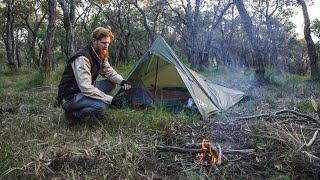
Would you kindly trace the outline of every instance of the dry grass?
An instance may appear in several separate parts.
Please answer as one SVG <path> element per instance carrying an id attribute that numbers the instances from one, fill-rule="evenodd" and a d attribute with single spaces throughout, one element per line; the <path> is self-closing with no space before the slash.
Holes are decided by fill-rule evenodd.
<path id="1" fill-rule="evenodd" d="M 311 95 L 315 96 L 315 101 L 319 102 L 319 83 L 300 80 L 288 80 L 283 84 L 271 84 L 257 87 L 250 85 L 250 74 L 223 74 L 223 81 L 217 76 L 217 82 L 226 83 L 227 79 L 231 79 L 228 85 L 233 88 L 245 91 L 250 97 L 227 111 L 217 115 L 207 122 L 199 121 L 199 116 L 185 112 L 178 114 L 173 114 L 164 107 L 160 106 L 152 107 L 142 110 L 134 110 L 129 108 L 117 109 L 108 109 L 102 119 L 89 118 L 79 126 L 72 130 L 67 129 L 61 108 L 55 107 L 56 85 L 58 80 L 56 75 L 45 84 L 36 74 L 23 72 L 18 74 L 5 73 L 0 75 L 6 77 L 5 83 L 0 85 L 0 179 L 170 179 L 307 179 L 319 177 L 319 168 L 312 157 L 302 152 L 307 152 L 320 158 L 320 148 L 319 135 L 310 146 L 306 146 L 310 141 L 319 125 L 300 121 L 293 121 L 281 118 L 282 122 L 266 118 L 242 121 L 236 121 L 235 117 L 267 113 L 283 109 L 291 109 L 318 118 L 313 111 L 310 99 Z M 155 145 L 165 145 L 180 146 L 188 142 L 200 142 L 204 138 L 212 142 L 219 142 L 224 149 L 233 148 L 255 148 L 257 153 L 246 156 L 228 155 L 230 162 L 224 164 L 217 170 L 204 168 L 195 163 L 194 155 L 159 152 L 154 149 Z"/>

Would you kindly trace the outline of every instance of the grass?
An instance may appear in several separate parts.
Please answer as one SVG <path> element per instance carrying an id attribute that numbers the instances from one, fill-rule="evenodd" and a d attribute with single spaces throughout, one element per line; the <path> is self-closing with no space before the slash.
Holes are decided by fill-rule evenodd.
<path id="1" fill-rule="evenodd" d="M 5 77 L 6 81 L 0 85 L 1 107 L 0 154 L 0 178 L 16 179 L 52 178 L 58 177 L 65 179 L 76 178 L 80 176 L 89 178 L 102 177 L 107 179 L 120 178 L 136 179 L 143 176 L 137 172 L 144 161 L 156 158 L 153 152 L 153 146 L 163 140 L 156 135 L 168 130 L 171 123 L 178 121 L 184 123 L 189 123 L 198 120 L 199 116 L 189 116 L 185 111 L 175 116 L 162 106 L 156 106 L 141 110 L 134 110 L 129 108 L 117 109 L 108 109 L 105 113 L 104 118 L 100 120 L 90 117 L 80 126 L 73 130 L 67 129 L 62 110 L 54 105 L 56 93 L 56 85 L 60 81 L 54 73 L 47 81 L 39 80 L 40 75 L 32 70 L 24 70 L 14 73 L 2 72 L 1 77 Z M 56 73 L 62 73 L 59 69 Z M 142 145 L 146 150 L 141 149 Z"/>
<path id="2" fill-rule="evenodd" d="M 302 113 L 313 115 L 309 99 L 311 95 L 320 96 L 319 83 L 300 78 L 284 75 L 281 81 L 258 87 L 251 87 L 250 83 L 251 77 L 250 73 L 241 75 L 223 70 L 219 71 L 205 72 L 216 82 L 223 85 L 245 91 L 250 98 L 236 105 L 231 109 L 215 116 L 208 121 L 200 121 L 199 115 L 188 112 L 182 112 L 174 114 L 161 104 L 138 110 L 127 107 L 119 109 L 110 108 L 105 111 L 102 119 L 88 117 L 83 124 L 73 129 L 68 129 L 61 108 L 55 106 L 56 89 L 64 67 L 60 66 L 46 79 L 42 79 L 40 74 L 31 69 L 24 69 L 14 73 L 8 70 L 0 72 L 1 83 L 0 88 L 0 179 L 158 179 L 245 179 L 249 178 L 264 179 L 307 179 L 320 172 L 312 171 L 313 165 L 297 153 L 302 144 L 310 139 L 314 131 L 307 131 L 299 129 L 300 124 L 276 124 L 272 122 L 258 121 L 250 126 L 251 132 L 239 148 L 253 148 L 257 150 L 257 154 L 250 156 L 243 156 L 241 160 L 225 164 L 216 171 L 198 166 L 194 163 L 194 157 L 190 155 L 155 151 L 155 145 L 182 146 L 188 142 L 200 142 L 203 138 L 218 142 L 220 137 L 216 136 L 216 132 L 237 140 L 233 143 L 242 140 L 236 132 L 247 128 L 247 122 L 234 121 L 235 116 L 267 113 L 281 109 L 294 109 Z M 125 77 L 132 66 L 121 65 L 115 68 Z M 320 146 L 318 139 L 312 148 L 315 155 L 320 155 L 316 148 Z M 274 167 L 281 164 L 280 170 Z M 229 159 L 238 159 L 234 155 Z M 227 76 L 231 81 L 226 82 Z M 303 170 L 299 175 L 299 168 Z"/>

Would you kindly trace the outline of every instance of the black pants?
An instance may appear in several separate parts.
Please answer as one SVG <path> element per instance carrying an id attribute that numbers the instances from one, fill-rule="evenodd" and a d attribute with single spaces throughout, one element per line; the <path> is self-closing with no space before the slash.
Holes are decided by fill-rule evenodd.
<path id="1" fill-rule="evenodd" d="M 94 115 L 100 115 L 107 108 L 107 104 L 99 100 L 91 98 L 86 96 L 85 97 L 83 93 L 80 93 L 76 94 L 67 100 L 64 100 L 62 104 L 62 108 L 67 112 L 65 113 L 69 113 L 74 117 L 78 119 L 81 119 L 91 114 Z M 105 80 L 95 81 L 94 86 L 96 87 L 100 90 L 106 94 L 108 94 L 114 89 L 115 85 L 111 82 L 107 80 Z"/>

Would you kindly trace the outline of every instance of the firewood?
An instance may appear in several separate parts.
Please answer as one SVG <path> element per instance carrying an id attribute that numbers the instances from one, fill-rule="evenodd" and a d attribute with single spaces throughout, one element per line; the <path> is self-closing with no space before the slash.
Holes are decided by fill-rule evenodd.
<path id="1" fill-rule="evenodd" d="M 316 139 L 317 135 L 319 131 L 318 129 L 317 132 L 316 130 L 313 136 L 310 141 L 306 144 L 307 147 L 311 146 Z"/>
<path id="2" fill-rule="evenodd" d="M 168 152 L 186 153 L 191 153 L 189 154 L 198 153 L 202 153 L 210 151 L 208 150 L 210 149 L 205 150 L 203 149 L 185 148 L 178 147 L 172 146 L 156 146 L 157 149 L 161 151 Z M 221 153 L 226 154 L 250 154 L 256 151 L 253 149 L 241 149 L 239 150 L 225 150 Z M 218 158 L 218 153 L 216 153 L 217 155 Z"/>
<path id="3" fill-rule="evenodd" d="M 222 162 L 222 157 L 223 153 L 222 155 L 222 149 L 220 145 L 218 144 L 217 143 L 218 153 L 218 158 L 217 163 L 219 166 Z"/>
<path id="4" fill-rule="evenodd" d="M 164 152 L 170 152 L 185 153 L 193 154 L 198 153 L 203 153 L 208 151 L 210 150 L 199 149 L 183 148 L 171 146 L 156 146 L 157 149 Z"/>
<path id="5" fill-rule="evenodd" d="M 316 166 L 320 167 L 320 158 L 306 151 L 300 151 L 309 158 L 310 162 Z"/>
<path id="6" fill-rule="evenodd" d="M 320 117 L 320 109 L 317 102 L 316 101 L 315 97 L 312 95 L 311 98 L 311 102 L 313 107 L 315 111 L 316 113 L 317 111 L 317 113 Z"/>
<path id="7" fill-rule="evenodd" d="M 320 123 L 318 120 L 312 117 L 305 114 L 299 113 L 295 111 L 291 110 L 283 109 L 285 110 L 282 110 L 270 113 L 263 114 L 257 115 L 248 116 L 240 117 L 236 117 L 236 119 L 240 120 L 244 120 L 258 118 L 266 118 L 270 117 L 275 118 L 279 117 L 284 118 L 292 118 L 299 119 L 295 117 L 297 116 L 300 117 L 304 118 L 309 121 L 316 123 Z M 279 115 L 284 113 L 291 113 L 295 115 L 295 116 L 281 116 Z"/>

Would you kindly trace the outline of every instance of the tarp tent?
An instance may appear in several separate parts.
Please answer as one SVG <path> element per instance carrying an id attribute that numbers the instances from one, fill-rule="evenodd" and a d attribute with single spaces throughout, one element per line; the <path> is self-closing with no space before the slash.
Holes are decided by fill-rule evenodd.
<path id="1" fill-rule="evenodd" d="M 126 94 L 128 99 L 133 103 L 137 102 L 146 105 L 157 102 L 162 102 L 167 105 L 183 104 L 190 105 L 190 99 L 196 106 L 203 119 L 207 119 L 210 115 L 229 108 L 241 100 L 244 95 L 244 93 L 240 91 L 230 89 L 213 83 L 209 81 L 203 76 L 183 65 L 173 51 L 161 36 L 158 36 L 151 46 L 140 59 L 136 65 L 130 72 L 127 79 L 130 83 L 132 87 Z"/>

